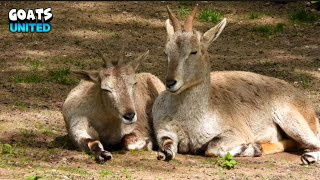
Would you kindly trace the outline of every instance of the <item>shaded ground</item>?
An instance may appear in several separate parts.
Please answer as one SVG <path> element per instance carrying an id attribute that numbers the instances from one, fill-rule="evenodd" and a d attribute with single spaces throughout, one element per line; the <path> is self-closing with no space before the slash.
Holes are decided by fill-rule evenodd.
<path id="1" fill-rule="evenodd" d="M 168 18 L 164 6 L 169 4 L 172 10 L 179 14 L 183 9 L 192 7 L 192 3 L 164 2 L 62 2 L 37 2 L 33 3 L 19 2 L 10 3 L 0 2 L 0 9 L 0 95 L 0 142 L 15 146 L 0 156 L 0 179 L 19 179 L 31 176 L 38 176 L 48 179 L 87 179 L 93 177 L 97 179 L 244 179 L 316 179 L 320 177 L 319 164 L 301 167 L 299 155 L 284 153 L 256 158 L 236 158 L 238 164 L 234 170 L 226 170 L 215 164 L 215 159 L 188 155 L 178 155 L 176 159 L 169 163 L 157 161 L 155 152 L 114 152 L 114 161 L 101 165 L 95 164 L 91 157 L 74 149 L 67 138 L 61 111 L 61 107 L 68 93 L 79 81 L 69 74 L 68 69 L 96 69 L 103 63 L 88 47 L 99 48 L 111 58 L 115 57 L 124 43 L 128 45 L 126 51 L 128 55 L 150 50 L 150 57 L 140 66 L 139 70 L 153 73 L 163 80 L 166 70 L 166 61 L 162 52 L 166 39 L 166 32 L 162 23 Z M 284 79 L 305 92 L 307 98 L 311 99 L 316 110 L 320 115 L 320 93 L 319 89 L 320 69 L 320 26 L 316 26 L 311 23 L 294 23 L 289 18 L 289 14 L 305 7 L 304 3 L 296 3 L 279 4 L 263 2 L 200 2 L 200 9 L 213 9 L 221 11 L 228 20 L 228 25 L 220 37 L 209 50 L 212 62 L 212 70 L 246 70 Z M 48 34 L 11 34 L 8 29 L 7 12 L 12 8 L 38 8 L 53 7 L 52 31 Z M 285 24 L 283 31 L 265 36 L 254 29 L 263 25 L 275 25 L 279 23 Z M 215 24 L 199 21 L 195 23 L 195 28 L 203 32 Z M 250 20 L 250 15 L 258 11 L 261 17 Z"/>

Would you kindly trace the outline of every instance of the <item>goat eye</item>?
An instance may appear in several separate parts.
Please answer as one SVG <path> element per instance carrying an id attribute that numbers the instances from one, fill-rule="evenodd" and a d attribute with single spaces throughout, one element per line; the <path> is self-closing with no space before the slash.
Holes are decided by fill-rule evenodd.
<path id="1" fill-rule="evenodd" d="M 102 89 L 103 91 L 108 93 L 112 93 L 112 91 L 108 89 Z"/>
<path id="2" fill-rule="evenodd" d="M 137 83 L 136 81 L 133 85 L 135 86 Z"/>
<path id="3" fill-rule="evenodd" d="M 197 54 L 197 51 L 193 51 L 195 52 L 191 52 L 190 54 Z"/>

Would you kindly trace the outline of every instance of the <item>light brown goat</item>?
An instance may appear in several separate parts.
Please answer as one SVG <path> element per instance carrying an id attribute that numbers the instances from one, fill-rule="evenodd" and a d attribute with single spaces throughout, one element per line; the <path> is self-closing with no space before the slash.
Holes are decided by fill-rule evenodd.
<path id="1" fill-rule="evenodd" d="M 82 78 L 81 82 L 69 94 L 63 106 L 63 115 L 69 135 L 76 146 L 83 150 L 87 151 L 96 155 L 96 160 L 100 162 L 111 159 L 112 157 L 111 153 L 105 150 L 118 148 L 133 149 L 139 149 L 152 146 L 152 134 L 153 136 L 151 110 L 154 101 L 158 94 L 165 89 L 163 83 L 156 77 L 148 73 L 135 74 L 135 70 L 141 61 L 147 57 L 148 51 L 134 60 L 129 62 L 124 59 L 124 56 L 118 59 L 108 60 L 101 54 L 105 62 L 104 67 L 97 71 L 73 71 Z"/>
<path id="2" fill-rule="evenodd" d="M 259 156 L 263 153 L 266 154 L 284 151 L 288 148 L 298 146 L 311 150 L 302 155 L 301 159 L 304 164 L 320 161 L 319 122 L 314 111 L 306 97 L 291 85 L 282 80 L 253 73 L 240 71 L 210 72 L 211 67 L 207 50 L 209 45 L 219 36 L 226 24 L 226 18 L 217 25 L 203 34 L 193 30 L 193 20 L 198 8 L 195 8 L 187 19 L 183 29 L 168 7 L 169 17 L 172 23 L 167 19 L 166 25 L 168 40 L 165 49 L 168 60 L 168 67 L 166 81 L 167 90 L 161 93 L 154 103 L 153 114 L 155 131 L 160 148 L 158 159 L 172 160 L 177 152 L 184 153 L 203 154 L 207 156 L 223 156 L 228 152 L 235 156 Z"/>

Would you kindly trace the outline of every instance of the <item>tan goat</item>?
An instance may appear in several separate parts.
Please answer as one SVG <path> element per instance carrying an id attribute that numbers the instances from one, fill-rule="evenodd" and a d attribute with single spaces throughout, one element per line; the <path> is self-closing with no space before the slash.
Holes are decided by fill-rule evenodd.
<path id="1" fill-rule="evenodd" d="M 193 20 L 196 13 L 197 6 L 185 22 L 183 29 L 168 7 L 169 18 L 165 23 L 168 35 L 168 39 L 165 50 L 168 60 L 168 67 L 166 79 L 167 90 L 161 93 L 154 103 L 153 114 L 154 126 L 159 148 L 158 159 L 169 160 L 173 159 L 176 153 L 204 154 L 206 156 L 223 156 L 228 152 L 235 156 L 256 156 L 284 151 L 288 149 L 301 147 L 310 150 L 302 155 L 301 159 L 304 164 L 320 161 L 319 122 L 313 109 L 305 96 L 291 85 L 282 80 L 253 73 L 240 71 L 210 72 L 210 63 L 207 48 L 219 36 L 226 24 L 225 18 L 220 23 L 203 34 L 193 30 Z"/>
<path id="2" fill-rule="evenodd" d="M 118 59 L 108 60 L 101 54 L 105 63 L 103 68 L 97 71 L 73 71 L 82 78 L 81 82 L 69 94 L 63 106 L 63 115 L 69 135 L 76 146 L 80 147 L 80 149 L 95 154 L 97 162 L 101 162 L 112 158 L 111 153 L 105 150 L 123 147 L 126 149 L 139 149 L 152 147 L 152 137 L 153 133 L 151 112 L 153 103 L 158 94 L 165 89 L 163 83 L 156 77 L 148 73 L 135 74 L 135 70 L 141 61 L 147 57 L 148 51 L 134 60 L 129 62 L 125 60 L 123 56 Z"/>

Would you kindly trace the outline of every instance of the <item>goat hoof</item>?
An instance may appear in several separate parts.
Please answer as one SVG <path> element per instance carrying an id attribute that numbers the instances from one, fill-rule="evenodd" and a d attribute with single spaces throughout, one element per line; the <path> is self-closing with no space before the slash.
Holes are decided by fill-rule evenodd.
<path id="1" fill-rule="evenodd" d="M 106 151 L 101 151 L 100 153 L 96 155 L 96 160 L 98 163 L 102 163 L 106 161 L 108 161 L 112 159 L 112 154 L 110 152 Z"/>
<path id="2" fill-rule="evenodd" d="M 254 144 L 255 149 L 256 149 L 260 151 L 262 151 L 262 147 L 261 144 L 257 143 Z"/>
<path id="3" fill-rule="evenodd" d="M 158 158 L 158 160 L 169 161 L 173 159 L 174 157 L 174 152 L 169 149 L 165 149 L 163 150 L 158 152 L 157 160 Z"/>
<path id="4" fill-rule="evenodd" d="M 106 160 L 111 160 L 112 158 L 112 154 L 110 152 L 106 151 L 102 151 L 101 154 L 102 157 Z"/>
<path id="5" fill-rule="evenodd" d="M 316 162 L 316 158 L 311 154 L 307 153 L 304 153 L 301 157 L 301 159 L 302 163 L 306 165 L 309 164 Z"/>
<path id="6" fill-rule="evenodd" d="M 262 154 L 262 146 L 260 144 L 256 143 L 253 144 L 254 152 L 254 157 L 260 157 Z"/>
<path id="7" fill-rule="evenodd" d="M 164 153 L 160 152 L 158 152 L 158 154 L 157 159 L 160 160 L 165 160 L 165 156 Z"/>

